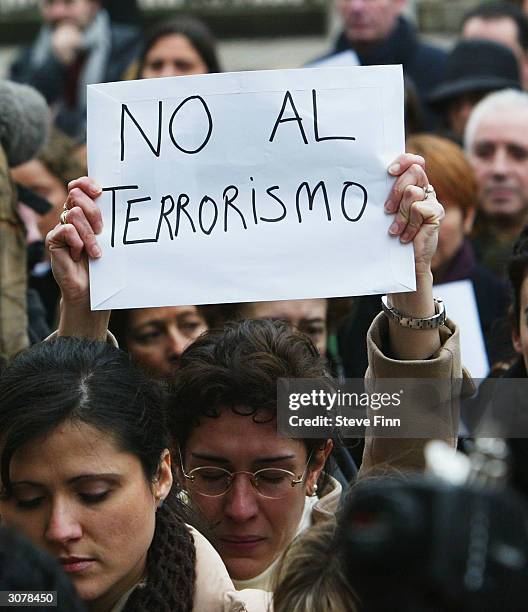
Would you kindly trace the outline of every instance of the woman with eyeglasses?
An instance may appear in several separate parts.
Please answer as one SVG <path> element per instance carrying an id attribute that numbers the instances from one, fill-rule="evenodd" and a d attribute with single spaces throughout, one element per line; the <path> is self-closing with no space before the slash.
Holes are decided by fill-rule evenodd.
<path id="1" fill-rule="evenodd" d="M 335 512 L 341 489 L 339 482 L 321 473 L 332 448 L 332 441 L 324 439 L 292 439 L 277 435 L 277 379 L 294 377 L 319 379 L 326 375 L 324 361 L 308 337 L 290 328 L 286 323 L 268 320 L 247 320 L 229 325 L 221 331 L 211 331 L 199 338 L 184 352 L 169 407 L 170 428 L 179 452 L 178 476 L 193 508 L 199 511 L 208 524 L 210 538 L 223 560 L 237 588 L 259 588 L 270 591 L 276 560 L 294 537 L 316 518 Z"/>
<path id="2" fill-rule="evenodd" d="M 274 321 L 244 321 L 219 331 L 206 332 L 182 353 L 170 413 L 172 435 L 176 442 L 178 478 L 187 492 L 188 502 L 206 519 L 212 539 L 238 588 L 249 586 L 266 589 L 270 586 L 276 561 L 295 535 L 311 524 L 332 515 L 339 501 L 340 485 L 322 473 L 332 449 L 332 440 L 293 439 L 277 436 L 276 409 L 277 378 L 318 378 L 326 373 L 319 353 L 308 337 Z M 431 265 L 443 211 L 429 185 L 422 157 L 403 154 L 388 170 L 397 179 L 384 208 L 394 216 L 388 233 L 403 243 L 414 242 L 417 292 L 391 295 L 386 311 L 375 320 L 367 338 L 370 366 L 367 376 L 381 378 L 462 378 L 457 332 L 451 323 L 444 324 L 445 312 L 433 299 Z M 54 272 L 63 296 L 59 334 L 106 339 L 109 313 L 89 311 L 87 257 L 100 258 L 96 235 L 102 228 L 101 215 L 95 201 L 101 192 L 97 185 L 85 177 L 70 183 L 68 224 L 58 226 L 47 236 Z M 420 469 L 423 465 L 423 440 L 375 439 L 368 432 L 360 474 L 385 464 L 400 469 Z M 434 419 L 441 424 L 446 420 L 445 408 L 434 415 L 417 414 L 416 419 Z M 452 439 L 453 430 L 438 430 L 437 436 Z"/>

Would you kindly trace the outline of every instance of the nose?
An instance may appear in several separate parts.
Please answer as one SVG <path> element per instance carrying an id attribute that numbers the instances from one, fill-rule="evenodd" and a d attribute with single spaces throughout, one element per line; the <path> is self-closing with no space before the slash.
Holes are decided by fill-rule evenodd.
<path id="1" fill-rule="evenodd" d="M 72 508 L 65 502 L 61 501 L 53 504 L 50 511 L 50 515 L 46 527 L 45 538 L 49 543 L 63 545 L 71 541 L 80 539 L 82 535 L 82 527 Z"/>
<path id="2" fill-rule="evenodd" d="M 170 62 L 164 62 L 161 68 L 158 69 L 156 73 L 156 77 L 160 78 L 161 77 L 166 77 L 179 76 L 179 74 L 175 73 L 175 69 L 171 64 Z"/>
<path id="3" fill-rule="evenodd" d="M 508 160 L 507 155 L 505 150 L 499 147 L 495 152 L 492 161 L 492 168 L 493 174 L 497 177 L 503 177 L 507 174 L 508 170 Z"/>
<path id="4" fill-rule="evenodd" d="M 178 357 L 179 358 L 189 343 L 189 339 L 179 330 L 177 326 L 172 326 L 168 329 L 167 338 L 167 345 L 169 357 L 170 358 Z"/>
<path id="5" fill-rule="evenodd" d="M 177 65 L 172 64 L 168 62 L 164 67 L 161 75 L 159 76 L 170 77 L 181 76 L 185 74 Z"/>
<path id="6" fill-rule="evenodd" d="M 247 521 L 255 518 L 259 510 L 258 502 L 257 498 L 258 494 L 251 483 L 249 477 L 245 474 L 237 474 L 234 478 L 231 488 L 225 495 L 225 501 L 224 512 L 227 517 L 233 521 L 238 523 Z"/>

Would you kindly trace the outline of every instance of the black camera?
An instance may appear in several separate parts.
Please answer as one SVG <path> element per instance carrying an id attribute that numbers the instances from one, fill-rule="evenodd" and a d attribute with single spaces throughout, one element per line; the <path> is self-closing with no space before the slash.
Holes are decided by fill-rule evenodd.
<path id="1" fill-rule="evenodd" d="M 466 485 L 456 486 L 434 478 L 416 476 L 411 478 L 382 478 L 365 481 L 352 489 L 342 508 L 336 542 L 340 548 L 344 564 L 366 612 L 447 612 L 518 612 L 528 610 L 528 511 L 523 500 L 507 488 Z"/>

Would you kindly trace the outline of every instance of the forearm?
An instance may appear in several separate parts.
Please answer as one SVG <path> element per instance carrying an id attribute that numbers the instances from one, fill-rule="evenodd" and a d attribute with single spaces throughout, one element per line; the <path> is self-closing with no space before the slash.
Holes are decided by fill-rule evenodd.
<path id="1" fill-rule="evenodd" d="M 428 329 L 418 330 L 406 328 L 391 320 L 389 324 L 389 334 L 391 355 L 394 359 L 407 360 L 420 360 L 427 359 L 437 352 L 441 345 L 439 329 Z M 432 288 L 434 283 L 431 271 L 417 274 L 417 290 L 413 292 L 390 294 L 389 299 L 392 306 L 403 314 L 418 318 L 429 317 L 435 315 L 435 308 Z"/>
<path id="2" fill-rule="evenodd" d="M 70 336 L 81 337 L 93 340 L 106 341 L 109 320 L 111 311 L 91 311 L 88 303 L 76 304 L 67 303 L 61 299 L 60 314 L 60 318 L 58 336 Z"/>

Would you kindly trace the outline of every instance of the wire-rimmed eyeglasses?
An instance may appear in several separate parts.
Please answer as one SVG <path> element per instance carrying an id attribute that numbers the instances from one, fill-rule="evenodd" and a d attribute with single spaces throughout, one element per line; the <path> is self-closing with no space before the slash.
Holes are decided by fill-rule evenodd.
<path id="1" fill-rule="evenodd" d="M 271 499 L 279 499 L 288 495 L 292 488 L 304 481 L 311 458 L 311 452 L 302 474 L 298 476 L 294 473 L 288 470 L 280 468 L 263 468 L 255 472 L 243 471 L 231 472 L 223 468 L 215 466 L 200 466 L 186 473 L 180 449 L 180 463 L 183 475 L 194 492 L 206 497 L 219 497 L 229 492 L 236 476 L 243 473 L 248 476 L 252 485 L 261 496 Z"/>

